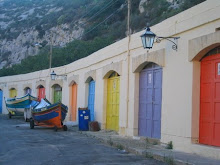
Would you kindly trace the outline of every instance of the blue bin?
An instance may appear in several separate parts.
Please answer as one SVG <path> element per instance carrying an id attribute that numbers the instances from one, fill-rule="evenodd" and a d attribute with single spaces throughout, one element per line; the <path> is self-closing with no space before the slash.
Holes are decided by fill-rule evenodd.
<path id="1" fill-rule="evenodd" d="M 78 127 L 79 125 L 79 130 L 82 131 L 88 131 L 89 129 L 90 115 L 90 110 L 87 109 L 89 108 L 78 108 L 78 119 L 79 123 Z"/>

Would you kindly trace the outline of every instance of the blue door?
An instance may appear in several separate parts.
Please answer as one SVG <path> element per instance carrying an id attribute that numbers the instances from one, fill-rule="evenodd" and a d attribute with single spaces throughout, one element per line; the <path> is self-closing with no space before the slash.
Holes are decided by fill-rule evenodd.
<path id="1" fill-rule="evenodd" d="M 2 102 L 3 94 L 2 90 L 0 90 L 0 113 L 2 113 Z"/>
<path id="2" fill-rule="evenodd" d="M 91 115 L 90 121 L 94 121 L 94 115 L 95 117 L 94 111 L 94 107 L 95 93 L 95 81 L 91 80 L 93 81 L 90 81 L 89 85 L 89 89 L 88 102 L 88 108 L 90 111 L 90 117 Z"/>
<path id="3" fill-rule="evenodd" d="M 161 111 L 162 91 L 162 68 L 159 66 L 155 64 L 152 63 L 148 65 L 140 72 L 139 93 L 139 117 L 138 126 L 139 136 L 143 136 L 147 137 L 160 139 L 161 137 Z"/>

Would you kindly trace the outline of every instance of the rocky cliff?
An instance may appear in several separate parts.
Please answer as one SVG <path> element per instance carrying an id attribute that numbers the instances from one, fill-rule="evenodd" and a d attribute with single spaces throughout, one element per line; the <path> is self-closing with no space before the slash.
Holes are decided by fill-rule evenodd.
<path id="1" fill-rule="evenodd" d="M 21 60 L 29 56 L 33 56 L 37 54 L 41 48 L 46 45 L 51 44 L 55 46 L 62 47 L 71 41 L 81 36 L 83 32 L 83 28 L 79 25 L 83 23 L 82 21 L 74 24 L 73 26 L 68 23 L 55 24 L 55 26 L 45 28 L 50 21 L 41 23 L 42 19 L 47 16 L 49 20 L 50 18 L 55 19 L 61 19 L 62 13 L 59 13 L 65 8 L 61 7 L 57 7 L 50 2 L 48 2 L 46 6 L 40 6 L 45 3 L 38 4 L 38 0 L 35 3 L 30 0 L 14 0 L 14 2 L 11 0 L 1 0 L 0 3 L 0 65 L 0 69 L 4 67 L 9 67 L 13 65 L 21 62 Z M 51 17 L 50 15 L 59 15 L 56 17 Z M 26 3 L 30 2 L 30 4 Z"/>

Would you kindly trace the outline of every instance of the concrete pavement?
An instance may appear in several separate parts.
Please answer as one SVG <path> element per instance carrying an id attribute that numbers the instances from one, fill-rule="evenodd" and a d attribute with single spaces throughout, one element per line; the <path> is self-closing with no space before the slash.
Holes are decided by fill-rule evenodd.
<path id="1" fill-rule="evenodd" d="M 64 165 L 75 164 L 133 164 L 137 165 L 142 164 L 156 165 L 169 164 L 184 165 L 182 164 L 193 165 L 220 165 L 220 160 L 216 160 L 203 157 L 193 154 L 189 154 L 166 149 L 166 148 L 155 141 L 150 141 L 143 138 L 135 138 L 119 136 L 116 132 L 103 130 L 97 132 L 85 131 L 78 131 L 78 126 L 68 126 L 68 131 L 59 130 L 58 132 L 54 132 L 53 129 L 38 127 L 32 130 L 29 127 L 29 123 L 24 122 L 23 117 L 15 117 L 9 120 L 6 115 L 0 115 L 0 164 L 3 165 L 30 165 L 41 165 L 60 164 Z"/>
<path id="2" fill-rule="evenodd" d="M 88 137 L 92 137 L 98 139 L 103 142 L 114 147 L 123 149 L 128 152 L 133 153 L 144 156 L 144 157 L 151 158 L 165 162 L 168 164 L 183 165 L 220 165 L 220 160 L 217 160 L 204 157 L 195 154 L 191 154 L 180 152 L 170 149 L 166 149 L 166 147 L 154 141 L 147 140 L 143 138 L 135 138 L 119 136 L 116 132 L 112 131 L 108 131 L 102 130 L 97 132 L 85 131 L 78 131 L 78 129 L 75 125 L 75 127 L 70 127 L 71 129 L 72 130 L 88 136 Z"/>
<path id="3" fill-rule="evenodd" d="M 149 165 L 162 165 L 166 163 L 155 160 L 130 153 L 125 151 L 121 147 L 120 151 L 118 148 L 111 147 L 103 143 L 98 139 L 82 134 L 78 131 L 75 131 L 73 127 L 67 131 L 59 130 L 55 133 L 53 129 L 51 129 L 40 127 L 36 127 L 33 129 L 29 129 L 29 123 L 24 122 L 23 117 L 14 117 L 10 119 L 5 115 L 0 115 L 0 164 L 3 165 L 71 165 L 78 165 L 82 164 L 91 165 L 115 165 L 120 164 L 125 165 L 129 164 L 134 165 L 140 165 L 144 164 Z"/>

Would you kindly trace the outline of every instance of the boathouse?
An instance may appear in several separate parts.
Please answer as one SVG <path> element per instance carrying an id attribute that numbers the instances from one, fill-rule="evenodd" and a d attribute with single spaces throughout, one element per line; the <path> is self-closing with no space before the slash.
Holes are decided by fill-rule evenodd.
<path id="1" fill-rule="evenodd" d="M 115 130 L 121 135 L 154 138 L 159 140 L 163 143 L 173 142 L 174 149 L 190 153 L 194 153 L 205 156 L 220 159 L 220 13 L 220 0 L 208 0 L 204 2 L 151 27 L 151 31 L 160 36 L 166 36 L 181 37 L 175 41 L 178 47 L 176 51 L 172 49 L 173 43 L 166 40 L 154 44 L 153 48 L 149 50 L 143 48 L 140 36 L 145 32 L 143 31 L 133 34 L 130 39 L 125 38 L 94 53 L 89 56 L 64 66 L 21 75 L 2 77 L 0 79 L 0 113 L 8 114 L 2 97 L 22 96 L 29 91 L 34 96 L 45 97 L 52 102 L 60 100 L 68 106 L 69 110 L 66 121 L 70 121 L 74 124 L 78 124 L 77 111 L 78 107 L 89 107 L 91 111 L 91 119 L 99 122 L 101 129 Z M 50 74 L 53 70 L 57 75 L 66 75 L 53 80 L 50 79 Z"/>

